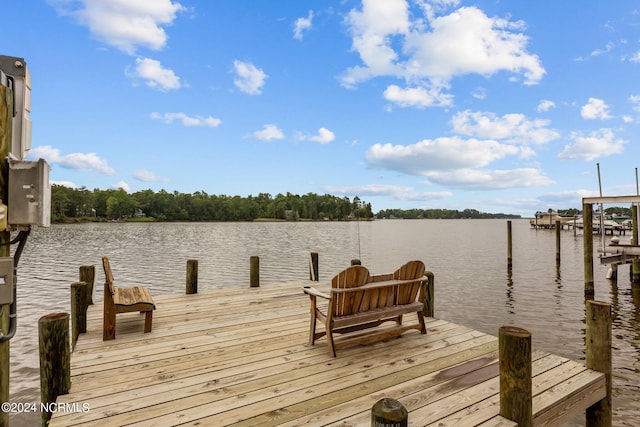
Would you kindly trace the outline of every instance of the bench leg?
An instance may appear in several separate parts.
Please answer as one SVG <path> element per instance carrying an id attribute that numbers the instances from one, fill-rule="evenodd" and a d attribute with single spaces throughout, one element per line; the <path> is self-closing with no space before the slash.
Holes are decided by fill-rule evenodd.
<path id="1" fill-rule="evenodd" d="M 425 334 L 427 333 L 424 319 L 424 315 L 422 311 L 418 311 L 417 313 L 420 326 L 420 330 L 421 334 Z"/>
<path id="2" fill-rule="evenodd" d="M 333 337 L 333 331 L 329 324 L 327 324 L 326 327 L 326 334 L 328 346 L 329 353 L 331 357 L 336 357 L 336 352 Z"/>
<path id="3" fill-rule="evenodd" d="M 153 310 L 151 310 L 146 312 L 145 319 L 144 332 L 147 333 L 151 332 L 152 328 L 152 318 Z"/>
<path id="4" fill-rule="evenodd" d="M 115 307 L 108 305 L 110 304 L 105 303 L 103 314 L 103 341 L 115 339 L 116 335 L 116 316 Z"/>

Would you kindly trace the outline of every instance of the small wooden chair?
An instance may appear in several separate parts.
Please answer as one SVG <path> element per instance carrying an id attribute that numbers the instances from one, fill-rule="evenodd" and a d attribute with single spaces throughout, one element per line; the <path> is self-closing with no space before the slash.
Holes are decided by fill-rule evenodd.
<path id="1" fill-rule="evenodd" d="M 146 287 L 136 286 L 125 288 L 119 288 L 115 286 L 113 276 L 108 258 L 105 256 L 102 261 L 105 274 L 104 295 L 103 340 L 110 340 L 115 339 L 116 331 L 116 313 L 133 312 L 138 311 L 145 314 L 144 333 L 152 332 L 152 316 L 155 305 L 149 291 Z"/>

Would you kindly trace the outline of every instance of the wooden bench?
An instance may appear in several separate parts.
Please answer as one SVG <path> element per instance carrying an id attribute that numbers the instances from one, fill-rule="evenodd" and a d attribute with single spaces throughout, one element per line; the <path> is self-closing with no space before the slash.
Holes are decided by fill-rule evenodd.
<path id="1" fill-rule="evenodd" d="M 310 296 L 311 306 L 310 345 L 314 344 L 316 339 L 326 336 L 330 355 L 336 358 L 336 350 L 351 344 L 360 344 L 383 340 L 400 335 L 411 329 L 419 330 L 422 334 L 426 333 L 423 311 L 427 285 L 429 279 L 425 274 L 424 264 L 420 261 L 410 261 L 394 273 L 371 277 L 367 268 L 362 266 L 351 266 L 333 278 L 330 294 L 323 293 L 312 287 L 305 287 L 304 292 Z M 417 323 L 407 325 L 403 325 L 403 315 L 412 313 L 417 314 Z M 315 331 L 318 318 L 325 323 L 324 331 Z M 392 327 L 376 328 L 386 321 L 395 321 L 396 325 Z M 346 335 L 338 340 L 334 339 L 334 333 Z M 328 304 L 319 304 L 319 298 L 328 301 Z"/>
<path id="2" fill-rule="evenodd" d="M 102 261 L 105 274 L 104 297 L 103 340 L 115 340 L 116 330 L 116 313 L 135 312 L 145 313 L 144 333 L 152 332 L 152 316 L 155 305 L 147 287 L 137 286 L 125 288 L 120 288 L 115 286 L 113 276 L 108 258 L 105 256 Z"/>

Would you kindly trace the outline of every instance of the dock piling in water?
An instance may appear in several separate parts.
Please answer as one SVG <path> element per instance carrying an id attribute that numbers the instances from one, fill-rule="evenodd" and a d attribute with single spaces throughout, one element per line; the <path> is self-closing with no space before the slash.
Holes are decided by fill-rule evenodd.
<path id="1" fill-rule="evenodd" d="M 186 271 L 186 294 L 197 294 L 198 284 L 198 260 L 187 260 Z"/>
<path id="2" fill-rule="evenodd" d="M 95 279 L 95 265 L 91 265 L 87 266 L 79 266 L 79 282 L 83 282 L 87 284 L 88 288 L 87 298 L 88 298 L 87 302 L 88 306 L 93 304 L 93 299 Z"/>
<path id="3" fill-rule="evenodd" d="M 45 404 L 56 402 L 58 395 L 68 394 L 71 384 L 70 349 L 69 328 L 69 313 L 53 313 L 40 318 L 38 323 L 39 335 L 41 402 Z M 42 425 L 46 426 L 53 413 L 42 410 Z"/>
<path id="4" fill-rule="evenodd" d="M 259 257 L 257 256 L 251 256 L 250 259 L 250 287 L 259 287 L 260 285 L 259 272 Z"/>
<path id="5" fill-rule="evenodd" d="M 508 219 L 507 224 L 507 265 L 510 270 L 512 267 L 512 221 Z"/>
<path id="6" fill-rule="evenodd" d="M 87 333 L 87 321 L 86 314 L 90 299 L 89 288 L 88 284 L 84 282 L 75 282 L 71 284 L 71 313 L 72 335 L 71 339 L 72 347 L 74 348 L 80 333 Z"/>
<path id="7" fill-rule="evenodd" d="M 604 427 L 612 425 L 612 345 L 612 327 L 611 304 L 597 301 L 589 300 L 586 307 L 586 367 L 605 374 L 606 384 L 607 396 L 587 409 L 586 414 L 587 427 Z"/>
<path id="8" fill-rule="evenodd" d="M 518 423 L 521 427 L 529 427 L 533 425 L 532 399 L 532 368 L 531 345 L 531 335 L 526 329 L 510 326 L 499 327 L 499 345 L 500 397 L 500 415 Z"/>

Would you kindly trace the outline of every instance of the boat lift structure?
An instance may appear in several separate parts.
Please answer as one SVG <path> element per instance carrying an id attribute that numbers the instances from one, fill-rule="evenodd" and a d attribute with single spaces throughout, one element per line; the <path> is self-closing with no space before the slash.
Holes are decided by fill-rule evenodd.
<path id="1" fill-rule="evenodd" d="M 593 248 L 593 231 L 592 227 L 593 213 L 593 204 L 626 204 L 628 203 L 632 205 L 632 237 L 631 244 L 627 244 L 621 245 L 616 242 L 607 246 L 604 245 L 604 234 L 603 237 L 603 247 L 601 251 L 603 254 L 600 258 L 601 264 L 611 264 L 615 265 L 632 262 L 631 279 L 632 283 L 636 284 L 640 283 L 640 247 L 638 237 L 638 207 L 640 204 L 640 195 L 631 195 L 629 196 L 589 197 L 583 198 L 584 248 L 584 266 L 585 288 L 585 297 L 593 297 L 594 293 L 594 271 Z"/>

